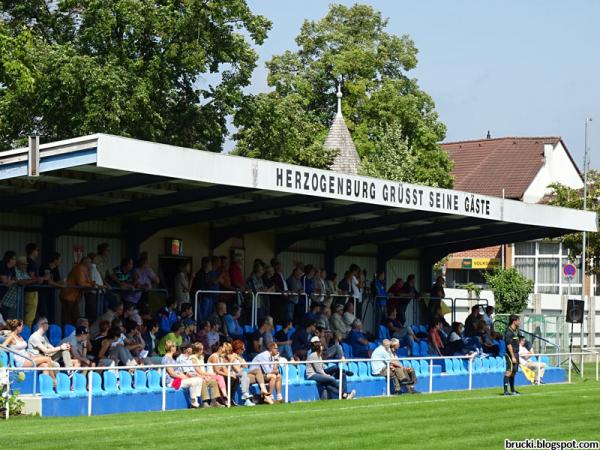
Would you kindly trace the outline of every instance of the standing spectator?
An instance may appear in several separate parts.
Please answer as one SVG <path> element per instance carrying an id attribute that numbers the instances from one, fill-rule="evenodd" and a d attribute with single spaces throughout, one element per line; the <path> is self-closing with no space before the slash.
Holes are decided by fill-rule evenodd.
<path id="1" fill-rule="evenodd" d="M 88 291 L 84 293 L 85 303 L 85 314 L 90 320 L 95 321 L 98 316 L 99 305 L 101 310 L 100 315 L 104 312 L 104 300 L 111 297 L 106 295 L 107 292 L 104 281 L 94 262 L 96 254 L 90 252 L 88 256 L 92 262 L 90 265 L 90 276 L 93 283 L 95 284 L 96 288 Z"/>
<path id="2" fill-rule="evenodd" d="M 283 403 L 282 386 L 282 377 L 279 371 L 278 363 L 279 359 L 278 345 L 273 341 L 269 346 L 268 349 L 255 356 L 250 367 L 251 371 L 258 369 L 262 371 L 265 382 L 269 384 L 268 395 L 272 396 L 276 391 L 276 403 Z"/>
<path id="3" fill-rule="evenodd" d="M 27 244 L 25 249 L 26 253 L 26 271 L 32 281 L 32 284 L 41 284 L 44 280 L 39 277 L 39 267 L 37 261 L 39 254 L 39 248 L 37 244 L 33 243 Z M 31 326 L 36 316 L 38 306 L 39 292 L 37 288 L 25 288 L 24 297 L 25 316 L 24 321 L 26 325 Z"/>
<path id="4" fill-rule="evenodd" d="M 40 317 L 37 322 L 38 326 L 37 330 L 31 334 L 28 343 L 28 352 L 35 356 L 47 356 L 56 362 L 62 360 L 65 367 L 75 367 L 79 366 L 79 362 L 76 359 L 76 364 L 72 361 L 70 352 L 71 348 L 70 343 L 63 343 L 56 347 L 50 344 L 46 336 L 49 326 L 48 320 L 44 317 Z"/>
<path id="5" fill-rule="evenodd" d="M 56 299 L 56 288 L 63 288 L 62 278 L 60 272 L 60 266 L 62 262 L 61 254 L 56 252 L 51 254 L 47 260 L 46 264 L 42 265 L 39 271 L 39 276 L 42 277 L 44 284 L 49 287 L 40 290 L 38 297 L 38 315 L 47 317 L 51 323 L 55 322 L 54 308 Z"/>
<path id="6" fill-rule="evenodd" d="M 189 262 L 184 262 L 179 265 L 177 274 L 174 280 L 174 296 L 178 306 L 184 303 L 190 303 L 190 293 L 192 281 L 190 276 L 191 266 Z"/>
<path id="7" fill-rule="evenodd" d="M 17 314 L 17 306 L 18 286 L 16 276 L 16 253 L 13 251 L 6 251 L 0 264 L 0 284 L 4 284 L 6 287 L 0 286 L 0 296 L 3 316 L 7 319 L 5 320 L 16 318 Z"/>
<path id="8" fill-rule="evenodd" d="M 480 309 L 479 305 L 472 306 L 470 315 L 466 318 L 465 323 L 465 337 L 477 337 L 478 333 L 477 329 L 479 321 L 481 320 L 481 316 L 479 313 L 479 309 Z"/>
<path id="9" fill-rule="evenodd" d="M 337 277 L 337 273 L 333 272 L 329 274 L 328 274 L 326 278 L 326 291 L 329 296 L 332 296 L 340 294 L 339 293 Z M 330 303 L 329 301 L 330 306 L 335 300 L 335 297 L 329 297 Z"/>
<path id="10" fill-rule="evenodd" d="M 376 298 L 376 305 L 378 312 L 378 318 L 377 322 L 382 323 L 386 319 L 387 313 L 387 306 L 388 296 L 386 288 L 385 271 L 378 271 L 374 284 L 374 290 Z"/>
<path id="11" fill-rule="evenodd" d="M 296 322 L 297 310 L 299 310 L 300 317 L 303 317 L 305 311 L 300 307 L 298 306 L 300 301 L 300 297 L 304 292 L 302 281 L 303 272 L 300 267 L 296 267 L 290 276 L 287 280 L 287 284 L 289 289 L 290 294 L 288 298 L 288 318 Z"/>
<path id="12" fill-rule="evenodd" d="M 27 326 L 31 326 L 34 320 L 37 308 L 37 298 L 38 293 L 37 290 L 32 291 L 28 291 L 28 286 L 38 283 L 38 278 L 35 274 L 33 279 L 28 271 L 28 264 L 26 256 L 18 256 L 15 269 L 17 285 L 24 287 L 24 299 L 25 313 L 24 322 Z"/>
<path id="13" fill-rule="evenodd" d="M 97 246 L 97 252 L 93 261 L 104 282 L 103 285 L 108 285 L 110 280 L 113 280 L 113 276 L 110 264 L 110 247 L 108 243 L 102 243 Z"/>
<path id="14" fill-rule="evenodd" d="M 485 313 L 483 316 L 483 321 L 485 322 L 486 330 L 487 328 L 487 333 L 492 334 L 494 331 L 493 320 L 494 322 L 493 315 L 495 311 L 493 306 L 489 305 L 485 307 Z"/>
<path id="15" fill-rule="evenodd" d="M 231 279 L 230 274 L 230 267 L 228 258 L 225 256 L 219 256 L 220 264 L 220 268 L 219 287 L 221 291 L 233 291 L 234 289 Z M 224 301 L 230 310 L 234 304 L 235 296 L 232 294 L 220 294 L 220 301 Z"/>
<path id="16" fill-rule="evenodd" d="M 231 281 L 232 287 L 236 290 L 244 290 L 245 284 L 243 273 L 241 266 L 241 259 L 240 255 L 236 254 L 233 258 L 229 268 L 229 274 Z"/>
<path id="17" fill-rule="evenodd" d="M 398 303 L 399 314 L 399 318 L 402 323 L 406 323 L 406 311 L 408 306 L 412 300 L 418 299 L 420 295 L 415 286 L 416 280 L 414 274 L 409 274 L 400 292 L 401 298 Z"/>
<path id="18" fill-rule="evenodd" d="M 79 264 L 76 264 L 68 275 L 66 283 L 68 287 L 63 288 L 60 295 L 62 306 L 62 315 L 63 323 L 75 324 L 80 315 L 79 304 L 83 294 L 87 290 L 95 287 L 90 275 L 90 269 L 91 261 L 89 257 L 84 256 Z"/>
<path id="19" fill-rule="evenodd" d="M 352 275 L 351 283 L 350 285 L 351 289 L 350 293 L 357 303 L 357 311 L 356 313 L 360 316 L 362 304 L 362 299 L 364 287 L 364 281 L 361 277 L 361 272 L 359 266 L 355 264 L 352 264 L 349 269 L 349 271 Z"/>
<path id="20" fill-rule="evenodd" d="M 168 386 L 179 389 L 180 387 L 184 389 L 188 387 L 191 406 L 193 408 L 200 408 L 197 398 L 201 396 L 201 391 L 202 379 L 196 376 L 186 375 L 183 371 L 181 367 L 166 367 L 166 378 L 165 380 Z M 165 348 L 165 353 L 162 359 L 162 364 L 167 365 L 172 365 L 176 364 L 174 357 L 176 350 L 176 346 L 171 342 L 167 342 Z"/>
<path id="21" fill-rule="evenodd" d="M 353 277 L 352 272 L 348 271 L 346 271 L 343 278 L 342 279 L 338 284 L 338 289 L 341 294 L 352 296 L 352 278 Z"/>
<path id="22" fill-rule="evenodd" d="M 195 299 L 197 291 L 218 291 L 218 286 L 211 277 L 212 269 L 212 263 L 209 257 L 203 257 L 201 260 L 201 265 L 200 269 L 195 275 L 192 286 L 192 292 Z M 202 294 L 199 296 L 200 300 L 199 315 L 202 320 L 207 320 L 212 313 L 214 305 L 215 294 Z"/>
<path id="23" fill-rule="evenodd" d="M 388 297 L 388 308 L 392 308 L 398 310 L 400 303 L 400 297 L 402 293 L 402 289 L 404 285 L 404 280 L 401 278 L 396 278 L 395 282 L 389 287 L 388 292 L 389 296 Z"/>
<path id="24" fill-rule="evenodd" d="M 332 299 L 326 298 L 327 291 L 326 278 L 327 274 L 326 269 L 322 268 L 323 269 L 316 269 L 313 285 L 315 294 L 312 300 L 319 303 L 323 303 L 327 300 L 329 304 Z"/>
<path id="25" fill-rule="evenodd" d="M 430 322 L 435 316 L 438 310 L 441 306 L 442 299 L 446 298 L 445 297 L 444 284 L 444 280 L 443 276 L 438 276 L 435 283 L 432 286 L 430 293 L 431 297 L 428 304 L 428 321 Z"/>
<path id="26" fill-rule="evenodd" d="M 119 289 L 121 290 L 121 297 L 123 301 L 137 304 L 140 297 L 139 292 L 132 292 L 135 288 L 135 281 L 133 275 L 133 260 L 129 257 L 124 257 L 121 261 L 120 265 L 114 268 L 111 275 L 113 284 Z"/>
<path id="27" fill-rule="evenodd" d="M 310 341 L 312 353 L 307 357 L 306 374 L 306 379 L 315 381 L 321 390 L 327 393 L 329 399 L 337 399 L 339 396 L 339 385 L 337 375 L 340 369 L 336 366 L 332 366 L 325 370 L 323 363 L 318 361 L 323 360 L 323 350 L 320 339 L 315 336 Z M 347 388 L 346 374 L 342 370 L 342 399 L 353 399 L 357 393 L 353 390 L 348 393 Z"/>
<path id="28" fill-rule="evenodd" d="M 274 287 L 275 292 L 279 292 L 283 294 L 279 296 L 271 296 L 271 308 L 270 312 L 277 324 L 283 324 L 287 321 L 288 315 L 288 285 L 284 275 L 283 274 L 282 264 L 277 260 L 273 260 L 272 262 L 274 270 L 274 274 L 270 281 Z"/>
<path id="29" fill-rule="evenodd" d="M 143 294 L 147 303 L 147 291 L 153 288 L 153 286 L 158 286 L 161 281 L 150 266 L 147 252 L 143 252 L 139 255 L 137 266 L 133 271 L 133 276 L 135 287 L 143 290 L 145 292 L 139 291 L 134 293 L 132 297 L 135 300 L 134 303 L 138 303 L 142 297 Z"/>
<path id="30" fill-rule="evenodd" d="M 354 322 L 355 322 L 357 318 L 354 313 L 354 304 L 352 300 L 349 300 L 344 307 L 343 322 L 349 327 L 351 327 Z"/>

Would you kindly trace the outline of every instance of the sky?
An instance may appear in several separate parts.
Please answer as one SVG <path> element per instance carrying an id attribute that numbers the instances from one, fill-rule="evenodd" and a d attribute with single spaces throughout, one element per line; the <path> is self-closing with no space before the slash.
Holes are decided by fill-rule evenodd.
<path id="1" fill-rule="evenodd" d="M 585 118 L 591 116 L 590 135 L 590 158 L 592 167 L 600 169 L 600 25 L 600 0 L 378 0 L 362 0 L 389 18 L 388 32 L 400 35 L 409 34 L 419 51 L 417 68 L 408 73 L 434 100 L 441 119 L 447 126 L 446 141 L 453 141 L 484 138 L 489 129 L 492 137 L 515 136 L 561 136 L 580 168 L 583 167 Z M 323 0 L 247 0 L 252 11 L 267 17 L 273 22 L 268 38 L 262 46 L 256 47 L 260 57 L 248 91 L 254 93 L 270 91 L 264 63 L 273 56 L 297 47 L 294 40 L 304 20 L 318 20 L 326 15 L 330 2 Z M 342 4 L 351 5 L 357 2 L 338 0 Z"/>

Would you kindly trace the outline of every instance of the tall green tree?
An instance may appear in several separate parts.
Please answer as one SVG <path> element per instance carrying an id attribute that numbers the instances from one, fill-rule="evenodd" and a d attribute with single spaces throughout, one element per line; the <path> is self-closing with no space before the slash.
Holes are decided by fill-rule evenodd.
<path id="1" fill-rule="evenodd" d="M 242 101 L 242 88 L 248 84 L 258 56 L 251 45 L 263 43 L 271 23 L 262 16 L 253 14 L 244 0 L 4 0 L 0 22 L 0 48 L 2 52 L 0 74 L 0 149 L 18 145 L 28 134 L 37 133 L 48 141 L 96 132 L 105 132 L 219 152 L 227 132 L 225 119 L 234 112 Z"/>
<path id="2" fill-rule="evenodd" d="M 411 181 L 449 187 L 453 183 L 449 174 L 453 165 L 438 143 L 445 137 L 445 127 L 440 121 L 433 101 L 408 74 L 417 65 L 417 49 L 408 35 L 398 36 L 385 31 L 389 21 L 370 6 L 356 5 L 349 7 L 333 4 L 325 18 L 318 21 L 305 21 L 296 40 L 298 51 L 289 51 L 274 57 L 267 63 L 269 85 L 274 89 L 272 93 L 259 95 L 259 102 L 273 104 L 264 111 L 276 110 L 275 104 L 291 96 L 297 99 L 298 110 L 293 114 L 297 123 L 318 123 L 323 130 L 328 129 L 336 111 L 336 92 L 338 81 L 342 83 L 344 117 L 359 153 L 365 163 L 365 172 L 376 176 L 397 177 L 410 173 Z M 251 156 L 261 152 L 258 148 L 267 149 L 270 142 L 265 132 L 263 140 L 247 141 L 248 134 L 259 135 L 263 120 L 255 117 L 256 110 L 242 108 L 235 118 L 235 123 L 238 127 L 236 153 Z M 324 139 L 324 133 L 315 133 L 310 140 L 317 145 L 300 147 L 291 139 L 286 142 L 288 150 L 270 148 L 265 151 L 271 159 L 289 161 L 290 153 L 295 163 L 307 159 L 303 154 L 318 152 Z M 398 171 L 379 155 L 381 143 L 399 139 L 403 143 L 398 149 L 400 156 L 393 154 L 394 162 L 405 155 L 405 149 L 415 156 L 412 166 Z M 281 116 L 275 115 L 268 121 L 272 131 L 285 136 L 286 121 L 278 123 Z M 417 165 L 424 162 L 427 169 L 423 172 Z M 310 160 L 328 161 L 310 156 Z M 250 100 L 245 103 L 251 106 L 254 101 Z"/>
<path id="3" fill-rule="evenodd" d="M 549 186 L 553 191 L 548 202 L 552 205 L 576 209 L 583 209 L 583 189 L 574 189 L 558 183 L 554 183 Z M 600 259 L 600 233 L 587 233 L 586 252 L 586 273 L 600 274 L 600 265 L 597 263 Z M 600 215 L 600 172 L 596 170 L 590 170 L 588 173 L 588 180 L 587 199 L 586 206 L 588 210 L 594 211 Z M 578 256 L 582 255 L 583 243 L 583 233 L 574 233 L 563 236 L 563 244 L 568 247 L 570 253 L 569 257 L 574 260 Z M 593 260 L 595 264 L 589 263 Z"/>

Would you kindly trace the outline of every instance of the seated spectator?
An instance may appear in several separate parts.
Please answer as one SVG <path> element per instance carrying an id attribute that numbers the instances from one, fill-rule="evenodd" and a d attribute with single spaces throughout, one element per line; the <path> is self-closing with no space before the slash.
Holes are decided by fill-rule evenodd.
<path id="1" fill-rule="evenodd" d="M 166 305 L 159 314 L 159 333 L 160 337 L 161 337 L 170 332 L 173 324 L 179 321 L 176 312 L 176 308 L 177 304 L 176 300 L 172 298 L 168 298 Z"/>
<path id="2" fill-rule="evenodd" d="M 219 342 L 213 348 L 213 352 L 206 362 L 213 364 L 212 369 L 214 373 L 222 378 L 222 382 L 219 382 L 223 399 L 226 403 L 228 398 L 227 383 L 229 383 L 231 394 L 235 393 L 239 384 L 238 379 L 232 370 L 222 364 L 229 362 L 229 356 L 232 352 L 231 344 L 224 342 Z"/>
<path id="3" fill-rule="evenodd" d="M 408 392 L 414 394 L 420 393 L 414 389 L 415 384 L 416 386 L 417 380 L 416 374 L 413 368 L 409 366 L 405 366 L 401 364 L 397 356 L 397 351 L 400 347 L 400 343 L 398 339 L 392 338 L 390 341 L 391 363 L 391 368 L 393 368 L 394 373 L 399 370 L 405 373 L 401 376 L 404 376 L 409 379 L 402 378 L 401 384 L 405 386 Z"/>
<path id="4" fill-rule="evenodd" d="M 182 367 L 166 367 L 166 377 L 165 379 L 167 386 L 177 389 L 189 389 L 190 404 L 192 408 L 200 408 L 197 398 L 201 396 L 201 391 L 202 379 L 194 375 L 189 375 L 184 373 Z M 162 359 L 162 364 L 167 365 L 175 365 L 177 363 L 174 357 L 177 348 L 174 343 L 169 341 L 165 345 L 165 353 Z"/>
<path id="5" fill-rule="evenodd" d="M 317 316 L 315 320 L 317 326 L 319 326 L 328 331 L 332 330 L 330 322 L 331 314 L 331 309 L 328 305 L 323 305 L 320 312 Z"/>
<path id="6" fill-rule="evenodd" d="M 483 316 L 483 320 L 486 326 L 486 331 L 490 334 L 494 332 L 493 320 L 493 315 L 495 311 L 493 306 L 489 305 L 485 307 L 485 313 Z"/>
<path id="7" fill-rule="evenodd" d="M 137 310 L 137 305 L 131 303 L 127 303 L 124 307 L 123 317 L 124 321 L 132 321 L 141 326 L 143 322 L 138 309 Z"/>
<path id="8" fill-rule="evenodd" d="M 31 334 L 28 343 L 28 347 L 27 352 L 35 356 L 49 356 L 56 364 L 58 367 L 58 362 L 62 360 L 65 367 L 79 367 L 79 361 L 76 362 L 72 361 L 70 352 L 71 348 L 70 344 L 66 343 L 62 343 L 57 347 L 51 345 L 46 336 L 49 326 L 48 320 L 44 317 L 40 317 L 37 322 L 38 326 L 37 330 Z"/>
<path id="9" fill-rule="evenodd" d="M 312 353 L 307 357 L 306 372 L 306 379 L 315 381 L 319 387 L 319 391 L 322 391 L 330 399 L 335 399 L 339 398 L 339 367 L 333 366 L 325 369 L 322 362 L 323 356 L 321 341 L 316 335 L 310 340 Z M 342 370 L 342 399 L 352 399 L 356 396 L 356 391 L 348 392 L 347 385 L 346 374 Z"/>
<path id="10" fill-rule="evenodd" d="M 207 334 L 208 345 L 209 344 L 211 348 L 216 344 L 220 342 L 222 334 L 220 332 L 220 325 L 217 323 L 210 323 L 209 321 L 210 325 L 210 329 Z"/>
<path id="11" fill-rule="evenodd" d="M 218 387 L 218 391 L 214 394 L 211 388 L 211 397 L 215 396 L 217 402 L 224 406 L 227 404 L 226 398 L 227 394 L 227 386 L 225 383 L 225 379 L 220 375 L 216 374 L 213 366 L 204 363 L 205 360 L 206 350 L 201 342 L 197 342 L 192 345 L 192 356 L 191 358 L 194 364 L 201 364 L 199 376 L 200 375 L 214 382 L 208 385 L 213 387 L 215 382 L 216 383 Z M 212 354 L 209 348 L 208 353 Z M 216 352 L 216 345 L 215 350 Z"/>
<path id="12" fill-rule="evenodd" d="M 204 348 L 201 342 L 197 342 L 192 345 L 192 352 L 189 358 L 190 362 L 194 365 L 195 374 L 203 380 L 201 395 L 203 408 L 212 407 L 224 407 L 225 403 L 221 398 L 218 378 L 213 371 L 209 371 L 205 366 L 204 359 Z M 223 378 L 220 376 L 224 389 L 225 389 Z"/>
<path id="13" fill-rule="evenodd" d="M 363 331 L 362 323 L 360 320 L 356 319 L 352 325 L 352 329 L 349 334 L 348 341 L 352 348 L 352 353 L 355 358 L 367 358 L 371 357 L 370 343 L 366 335 Z"/>
<path id="14" fill-rule="evenodd" d="M 107 321 L 108 320 L 104 320 L 99 323 L 98 332 L 96 336 L 91 340 L 91 350 L 89 351 L 89 355 L 96 359 L 98 355 L 102 342 L 106 337 L 108 332 L 111 327 L 111 322 Z"/>
<path id="15" fill-rule="evenodd" d="M 166 343 L 171 342 L 177 346 L 177 348 L 181 346 L 183 341 L 182 336 L 185 328 L 181 322 L 177 322 L 172 325 L 171 330 L 168 334 L 164 335 L 160 340 L 158 344 L 158 352 L 161 356 L 165 355 L 166 351 Z"/>
<path id="16" fill-rule="evenodd" d="M 343 313 L 344 305 L 339 303 L 335 304 L 334 311 L 331 317 L 331 321 L 330 322 L 332 331 L 336 332 L 340 332 L 344 338 L 346 338 L 351 329 L 351 326 L 347 325 L 344 320 L 342 315 Z"/>
<path id="17" fill-rule="evenodd" d="M 211 348 L 208 342 L 208 333 L 210 332 L 211 326 L 210 322 L 206 321 L 202 321 L 197 328 L 196 341 L 202 343 L 205 353 L 205 357 L 212 355 Z"/>
<path id="18" fill-rule="evenodd" d="M 125 342 L 127 347 L 138 362 L 142 361 L 146 364 L 151 364 L 154 362 L 149 359 L 145 359 L 147 355 L 145 351 L 145 343 L 141 334 L 140 327 L 135 321 L 130 320 L 126 320 L 125 325 Z"/>
<path id="19" fill-rule="evenodd" d="M 293 325 L 292 320 L 287 320 L 282 329 L 275 333 L 273 340 L 277 343 L 281 357 L 289 361 L 293 359 L 293 354 L 291 345 L 293 340 L 289 338 L 289 332 Z"/>
<path id="20" fill-rule="evenodd" d="M 265 384 L 265 381 L 261 370 L 257 368 L 251 371 L 247 371 L 244 369 L 248 366 L 242 355 L 245 351 L 245 344 L 240 340 L 236 340 L 232 342 L 232 353 L 229 360 L 233 363 L 238 363 L 232 367 L 239 380 L 241 385 L 242 397 L 245 406 L 255 406 L 255 405 L 251 398 L 252 396 L 249 390 L 251 384 L 257 383 L 259 386 L 261 395 L 264 403 L 273 404 L 273 399 L 269 394 Z"/>
<path id="21" fill-rule="evenodd" d="M 121 338 L 122 333 L 120 327 L 116 326 L 112 326 L 108 331 L 106 337 L 102 339 L 99 351 L 98 352 L 98 366 L 110 366 L 114 365 L 131 366 L 138 366 L 137 362 L 131 353 L 126 347 L 125 343 Z"/>
<path id="22" fill-rule="evenodd" d="M 490 354 L 495 356 L 499 356 L 499 346 L 493 342 L 492 338 L 489 332 L 483 319 L 481 319 L 476 326 L 478 336 L 481 341 L 482 352 L 486 354 Z"/>
<path id="23" fill-rule="evenodd" d="M 150 320 L 145 322 L 145 332 L 142 333 L 142 337 L 144 341 L 145 345 L 144 350 L 148 352 L 146 356 L 153 361 L 153 364 L 159 364 L 158 359 L 163 359 L 158 355 L 157 348 L 158 342 L 157 335 L 159 328 L 158 323 L 154 320 Z"/>
<path id="24" fill-rule="evenodd" d="M 197 331 L 196 324 L 193 320 L 189 320 L 181 323 L 184 324 L 184 328 L 182 336 L 182 345 L 185 344 L 190 345 L 194 342 Z"/>
<path id="25" fill-rule="evenodd" d="M 35 366 L 49 369 L 55 365 L 49 356 L 43 355 L 36 355 L 30 354 L 26 351 L 28 343 L 21 335 L 23 328 L 23 321 L 19 319 L 9 319 L 6 323 L 8 327 L 9 333 L 5 338 L 3 345 L 13 351 L 13 355 L 14 365 L 17 367 L 31 367 Z M 53 380 L 54 387 L 56 385 L 56 376 L 53 370 L 45 370 L 44 373 L 50 376 Z"/>
<path id="26" fill-rule="evenodd" d="M 87 358 L 87 344 L 89 337 L 89 331 L 87 327 L 83 326 L 78 326 L 75 331 L 75 332 L 64 338 L 60 341 L 61 346 L 67 343 L 70 347 L 70 355 L 75 367 L 75 362 L 76 360 L 79 367 L 93 367 L 96 365 Z"/>
<path id="27" fill-rule="evenodd" d="M 279 359 L 279 354 L 277 344 L 272 342 L 267 349 L 254 357 L 250 366 L 251 371 L 258 369 L 262 371 L 265 382 L 269 384 L 268 395 L 272 396 L 276 392 L 276 398 L 275 402 L 279 403 L 283 403 L 282 386 L 282 377 L 279 371 L 278 363 Z"/>
<path id="28" fill-rule="evenodd" d="M 394 385 L 394 394 L 397 395 L 401 394 L 403 384 L 407 387 L 408 392 L 415 393 L 414 386 L 416 380 L 413 370 L 411 376 L 408 369 L 403 367 L 395 357 L 392 349 L 390 340 L 384 339 L 381 345 L 374 350 L 371 356 L 371 373 L 375 376 L 382 376 L 387 377 L 389 364 L 390 377 Z M 397 344 L 399 349 L 399 341 L 396 339 Z"/>
<path id="29" fill-rule="evenodd" d="M 231 313 L 226 315 L 224 318 L 225 326 L 227 333 L 227 335 L 233 339 L 244 339 L 244 331 L 242 327 L 239 322 L 239 319 L 241 315 L 241 308 L 237 305 L 233 305 L 231 309 Z"/>
<path id="30" fill-rule="evenodd" d="M 251 348 L 249 354 L 251 358 L 262 352 L 266 347 L 263 340 L 266 333 L 270 331 L 269 324 L 266 317 L 262 317 L 258 322 L 258 326 L 257 330 L 252 333 L 249 340 Z"/>
<path id="31" fill-rule="evenodd" d="M 318 317 L 321 313 L 321 304 L 315 301 L 313 301 L 310 306 L 308 313 L 306 313 L 305 320 L 311 320 L 316 322 L 318 318 Z"/>
<path id="32" fill-rule="evenodd" d="M 429 331 L 429 348 L 430 354 L 440 356 L 444 356 L 448 353 L 443 343 L 440 335 L 440 331 L 442 327 L 442 323 L 437 319 L 435 319 Z"/>
<path id="33" fill-rule="evenodd" d="M 141 298 L 143 293 L 145 297 L 147 295 L 145 291 L 152 289 L 154 286 L 158 286 L 161 281 L 150 266 L 147 252 L 142 252 L 139 256 L 137 263 L 137 267 L 133 270 L 133 279 L 136 288 L 143 290 L 135 292 L 132 297 L 134 301 L 132 302 L 137 304 Z"/>
<path id="34" fill-rule="evenodd" d="M 182 322 L 185 322 L 189 320 L 193 320 L 194 316 L 192 304 L 190 303 L 184 303 L 179 306 L 178 320 Z"/>
<path id="35" fill-rule="evenodd" d="M 123 303 L 119 300 L 113 297 L 109 303 L 109 309 L 97 319 L 95 323 L 91 326 L 90 333 L 91 338 L 94 339 L 99 335 L 99 328 L 101 322 L 106 322 L 110 325 L 115 318 L 122 318 L 124 311 Z M 105 330 L 108 331 L 108 329 Z"/>
<path id="36" fill-rule="evenodd" d="M 354 313 L 354 302 L 350 300 L 345 304 L 344 309 L 343 320 L 345 324 L 349 327 L 352 327 L 353 323 L 355 322 L 357 318 Z"/>
<path id="37" fill-rule="evenodd" d="M 478 335 L 477 328 L 478 323 L 481 319 L 481 315 L 479 313 L 479 305 L 474 305 L 471 309 L 470 315 L 466 318 L 464 331 L 465 337 L 474 337 Z"/>
<path id="38" fill-rule="evenodd" d="M 546 367 L 546 363 L 539 361 L 532 361 L 531 358 L 534 355 L 527 346 L 526 340 L 523 336 L 519 340 L 519 353 L 518 351 L 519 363 L 520 365 L 529 369 L 533 370 L 535 375 L 533 383 L 536 384 L 544 384 L 542 380 L 545 372 Z"/>
<path id="39" fill-rule="evenodd" d="M 401 345 L 407 347 L 409 356 L 412 354 L 412 342 L 419 342 L 420 340 L 415 334 L 411 327 L 405 324 L 400 323 L 397 319 L 397 312 L 395 308 L 390 308 L 385 325 L 388 330 L 390 337 L 398 339 Z"/>
<path id="40" fill-rule="evenodd" d="M 297 328 L 292 340 L 292 351 L 295 357 L 299 360 L 304 360 L 310 348 L 310 337 L 315 333 L 316 329 L 315 322 L 311 320 L 307 320 L 304 325 Z"/>

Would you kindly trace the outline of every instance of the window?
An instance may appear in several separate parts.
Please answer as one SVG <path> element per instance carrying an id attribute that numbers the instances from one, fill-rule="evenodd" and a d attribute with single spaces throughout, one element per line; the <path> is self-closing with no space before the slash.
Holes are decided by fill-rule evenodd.
<path id="1" fill-rule="evenodd" d="M 559 248 L 560 244 L 559 243 L 549 242 L 539 242 L 539 254 L 542 255 L 558 255 L 559 253 Z"/>
<path id="2" fill-rule="evenodd" d="M 522 274 L 527 278 L 531 280 L 535 281 L 535 258 L 515 258 L 514 267 Z"/>
<path id="3" fill-rule="evenodd" d="M 517 255 L 535 255 L 536 242 L 521 242 L 523 243 L 518 243 L 514 244 L 514 254 Z"/>

